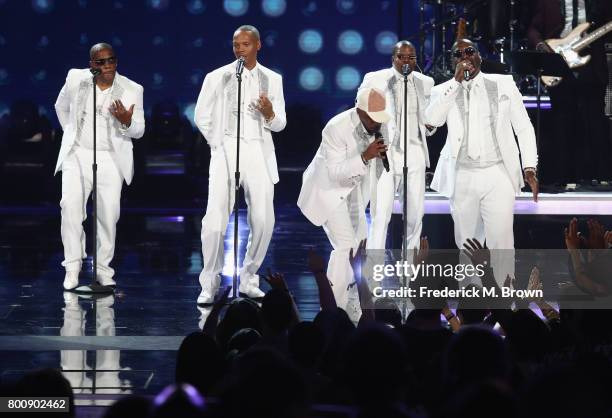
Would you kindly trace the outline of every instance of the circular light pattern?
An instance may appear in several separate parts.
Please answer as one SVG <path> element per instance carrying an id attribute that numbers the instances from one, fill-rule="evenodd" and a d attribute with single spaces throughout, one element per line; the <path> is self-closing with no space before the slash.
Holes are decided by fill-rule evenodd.
<path id="1" fill-rule="evenodd" d="M 164 36 L 158 35 L 157 35 L 153 37 L 152 41 L 152 45 L 156 47 L 158 47 L 163 46 L 167 44 L 167 40 Z"/>
<path id="2" fill-rule="evenodd" d="M 363 39 L 360 33 L 354 30 L 348 30 L 341 33 L 338 39 L 338 49 L 342 52 L 346 54 L 352 55 L 356 54 L 360 52 L 363 46 Z"/>
<path id="3" fill-rule="evenodd" d="M 323 38 L 321 32 L 317 30 L 311 29 L 307 29 L 302 32 L 299 36 L 298 41 L 299 48 L 306 54 L 312 54 L 316 53 L 320 51 L 323 45 Z"/>
<path id="4" fill-rule="evenodd" d="M 248 11 L 249 5 L 248 0 L 224 0 L 223 6 L 226 13 L 228 13 L 230 16 L 237 17 L 244 15 Z"/>
<path id="5" fill-rule="evenodd" d="M 0 68 L 0 86 L 8 84 L 9 78 L 8 71 L 4 68 Z"/>
<path id="6" fill-rule="evenodd" d="M 167 9 L 169 5 L 169 0 L 147 0 L 147 3 L 148 7 L 154 10 L 159 11 L 163 11 Z"/>
<path id="7" fill-rule="evenodd" d="M 79 7 L 84 8 L 88 7 L 87 6 L 87 0 L 78 0 Z"/>
<path id="8" fill-rule="evenodd" d="M 308 17 L 312 16 L 318 11 L 318 7 L 315 0 L 309 0 L 305 2 L 305 3 L 301 8 L 301 10 L 302 14 Z"/>
<path id="9" fill-rule="evenodd" d="M 119 1 L 115 1 L 113 5 L 113 8 L 116 10 L 121 10 L 125 7 L 123 3 Z"/>
<path id="10" fill-rule="evenodd" d="M 9 107 L 5 103 L 1 102 L 0 103 L 0 118 L 11 113 Z"/>
<path id="11" fill-rule="evenodd" d="M 201 48 L 204 44 L 204 38 L 202 37 L 198 37 L 192 41 L 192 46 L 195 48 Z"/>
<path id="12" fill-rule="evenodd" d="M 44 35 L 38 40 L 37 47 L 40 48 L 44 48 L 48 46 L 50 42 L 48 36 Z"/>
<path id="13" fill-rule="evenodd" d="M 4 36 L 0 35 L 0 46 L 5 46 L 7 43 L 6 38 Z"/>
<path id="14" fill-rule="evenodd" d="M 200 69 L 195 69 L 197 70 L 192 71 L 191 76 L 190 74 L 189 80 L 191 84 L 197 86 L 201 85 L 204 77 L 204 71 Z"/>
<path id="15" fill-rule="evenodd" d="M 393 48 L 398 41 L 397 35 L 393 32 L 389 31 L 382 31 L 376 36 L 375 41 L 375 45 L 376 49 L 379 53 L 387 55 L 391 55 Z"/>
<path id="16" fill-rule="evenodd" d="M 54 1 L 52 0 L 32 0 L 32 6 L 35 12 L 40 13 L 48 13 L 52 11 L 54 7 Z"/>
<path id="17" fill-rule="evenodd" d="M 324 77 L 322 72 L 319 68 L 315 67 L 307 67 L 302 70 L 299 75 L 299 83 L 302 88 L 307 91 L 314 91 L 319 90 L 322 86 L 324 81 Z"/>
<path id="18" fill-rule="evenodd" d="M 88 35 L 85 33 L 81 33 L 79 37 L 79 41 L 80 45 L 88 45 L 89 43 Z"/>
<path id="19" fill-rule="evenodd" d="M 117 36 L 113 36 L 112 39 L 112 46 L 115 47 L 119 47 L 123 45 L 123 43 L 122 39 Z"/>
<path id="20" fill-rule="evenodd" d="M 196 102 L 191 102 L 193 103 L 190 103 L 184 107 L 182 113 L 187 119 L 191 124 L 193 128 L 197 128 L 196 127 L 194 119 Z"/>
<path id="21" fill-rule="evenodd" d="M 154 72 L 152 76 L 152 84 L 154 89 L 158 89 L 161 88 L 164 83 L 164 78 L 162 74 L 158 72 Z"/>
<path id="22" fill-rule="evenodd" d="M 270 17 L 278 17 L 285 13 L 287 4 L 285 0 L 262 0 L 262 10 L 264 14 Z"/>
<path id="23" fill-rule="evenodd" d="M 276 31 L 267 31 L 261 35 L 261 40 L 263 44 L 267 47 L 274 47 L 279 37 L 279 33 Z"/>
<path id="24" fill-rule="evenodd" d="M 339 12 L 346 15 L 353 14 L 356 10 L 356 4 L 355 0 L 337 0 L 336 2 L 337 8 Z"/>
<path id="25" fill-rule="evenodd" d="M 46 70 L 42 70 L 42 69 L 32 74 L 31 78 L 30 78 L 32 82 L 37 83 L 45 81 L 47 77 L 47 73 Z"/>
<path id="26" fill-rule="evenodd" d="M 361 80 L 361 74 L 355 67 L 346 66 L 339 69 L 336 74 L 336 83 L 339 88 L 344 91 L 350 91 L 355 90 L 358 86 Z"/>
<path id="27" fill-rule="evenodd" d="M 39 115 L 42 116 L 48 116 L 50 113 L 46 107 L 41 105 L 38 108 Z"/>
<path id="28" fill-rule="evenodd" d="M 193 15 L 198 15 L 203 13 L 206 9 L 206 4 L 201 0 L 191 0 L 186 3 L 186 8 L 189 13 Z"/>

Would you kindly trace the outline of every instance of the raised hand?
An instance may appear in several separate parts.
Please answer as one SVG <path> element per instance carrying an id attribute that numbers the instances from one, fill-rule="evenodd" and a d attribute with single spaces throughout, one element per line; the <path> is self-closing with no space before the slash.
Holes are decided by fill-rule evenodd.
<path id="1" fill-rule="evenodd" d="M 590 218 L 587 222 L 589 233 L 587 241 L 586 239 L 586 244 L 589 249 L 606 249 L 605 232 L 603 225 L 596 220 Z"/>
<path id="2" fill-rule="evenodd" d="M 461 82 L 465 80 L 464 74 L 465 70 L 469 71 L 471 75 L 472 74 L 476 71 L 475 67 L 472 64 L 472 63 L 466 60 L 465 60 L 458 62 L 455 69 L 455 73 L 454 77 L 456 81 Z"/>
<path id="3" fill-rule="evenodd" d="M 529 280 L 528 282 L 527 289 L 528 291 L 533 290 L 542 290 L 543 286 L 540 277 L 540 272 L 537 266 L 534 266 L 530 274 Z M 543 299 L 544 298 L 534 298 L 534 301 L 539 301 Z"/>
<path id="4" fill-rule="evenodd" d="M 467 239 L 467 240 L 463 245 L 464 251 L 473 263 L 483 265 L 490 266 L 490 259 L 491 257 L 489 249 L 485 246 L 483 247 L 481 243 L 475 238 Z"/>
<path id="5" fill-rule="evenodd" d="M 604 235 L 604 240 L 608 248 L 612 247 L 612 231 L 606 231 Z"/>
<path id="6" fill-rule="evenodd" d="M 268 268 L 266 277 L 264 277 L 265 281 L 274 289 L 279 289 L 284 291 L 288 291 L 288 287 L 283 274 L 278 272 L 273 274 Z"/>
<path id="7" fill-rule="evenodd" d="M 273 106 L 266 94 L 262 93 L 259 98 L 257 104 L 256 109 L 260 111 L 266 120 L 271 120 L 274 116 Z"/>
<path id="8" fill-rule="evenodd" d="M 115 100 L 110 107 L 110 113 L 123 125 L 129 126 L 131 123 L 133 113 L 135 105 L 133 103 L 128 110 L 126 109 L 120 100 Z"/>
<path id="9" fill-rule="evenodd" d="M 420 237 L 420 249 L 414 248 L 413 255 L 413 264 L 416 265 L 426 261 L 429 253 L 429 245 L 427 237 Z"/>
<path id="10" fill-rule="evenodd" d="M 580 233 L 578 231 L 578 222 L 577 218 L 573 218 L 570 222 L 568 226 L 564 231 L 565 243 L 568 250 L 575 250 L 580 249 L 581 241 Z"/>
<path id="11" fill-rule="evenodd" d="M 323 272 L 324 274 L 326 271 L 326 267 L 324 259 L 311 247 L 308 254 L 308 266 L 310 271 L 315 274 Z"/>

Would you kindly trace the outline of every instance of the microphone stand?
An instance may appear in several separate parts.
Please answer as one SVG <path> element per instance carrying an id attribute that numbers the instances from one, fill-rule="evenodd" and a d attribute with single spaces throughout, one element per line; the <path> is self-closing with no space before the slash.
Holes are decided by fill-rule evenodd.
<path id="1" fill-rule="evenodd" d="M 97 76 L 101 71 L 97 69 L 92 69 L 93 101 L 93 151 L 92 178 L 93 182 L 92 187 L 92 199 L 93 245 L 93 271 L 91 284 L 88 286 L 80 286 L 75 289 L 75 293 L 84 294 L 107 294 L 114 293 L 114 289 L 109 286 L 104 286 L 98 283 L 97 278 L 97 222 L 98 218 L 97 207 L 97 134 L 96 130 L 97 104 L 97 99 L 96 80 Z"/>
<path id="2" fill-rule="evenodd" d="M 404 127 L 403 138 L 403 195 L 403 203 L 402 214 L 403 218 L 402 227 L 402 262 L 405 264 L 408 260 L 407 235 L 407 200 L 408 202 L 407 195 L 408 191 L 407 180 L 408 175 L 407 156 L 407 89 L 409 69 L 407 63 L 402 67 L 404 89 L 403 112 L 403 123 Z M 405 320 L 407 317 L 407 302 L 404 297 L 403 309 L 401 313 Z M 404 273 L 402 286 L 405 288 L 408 282 L 405 274 Z"/>
<path id="3" fill-rule="evenodd" d="M 240 181 L 240 138 L 241 116 L 241 93 L 242 73 L 244 66 L 239 64 L 239 68 L 236 72 L 236 76 L 238 84 L 237 101 L 237 122 L 236 145 L 236 159 L 235 178 L 234 213 L 234 240 L 233 242 L 234 262 L 232 298 L 236 299 L 238 296 L 238 227 L 239 220 L 238 215 L 238 205 Z"/>

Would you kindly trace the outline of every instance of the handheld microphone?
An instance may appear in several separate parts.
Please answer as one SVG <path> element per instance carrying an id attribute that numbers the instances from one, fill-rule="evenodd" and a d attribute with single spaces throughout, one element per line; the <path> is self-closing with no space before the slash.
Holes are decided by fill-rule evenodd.
<path id="1" fill-rule="evenodd" d="M 93 76 L 96 76 L 100 74 L 101 72 L 102 71 L 98 68 L 90 68 L 90 71 Z"/>
<path id="2" fill-rule="evenodd" d="M 239 76 L 242 74 L 244 68 L 245 62 L 245 61 L 244 57 L 240 56 L 238 60 L 236 66 L 236 75 Z"/>
<path id="3" fill-rule="evenodd" d="M 390 171 L 390 168 L 388 159 L 387 154 L 385 151 L 381 151 L 380 154 L 384 169 L 388 172 Z M 375 132 L 375 140 L 378 141 L 383 140 L 384 142 L 384 139 L 380 131 L 376 131 L 378 132 Z"/>
<path id="4" fill-rule="evenodd" d="M 467 81 L 469 80 L 471 75 L 470 74 L 469 70 L 464 70 L 464 80 Z"/>
<path id="5" fill-rule="evenodd" d="M 405 76 L 409 75 L 412 70 L 409 64 L 403 64 L 402 67 L 402 75 Z"/>

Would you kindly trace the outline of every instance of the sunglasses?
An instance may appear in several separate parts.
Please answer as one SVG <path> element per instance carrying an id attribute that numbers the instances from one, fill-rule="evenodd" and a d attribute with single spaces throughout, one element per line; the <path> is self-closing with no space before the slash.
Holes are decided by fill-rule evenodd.
<path id="1" fill-rule="evenodd" d="M 403 60 L 407 59 L 410 60 L 414 60 L 417 58 L 416 55 L 407 55 L 397 54 L 396 57 L 399 60 Z"/>
<path id="2" fill-rule="evenodd" d="M 465 55 L 467 57 L 471 57 L 477 53 L 476 49 L 472 47 L 468 47 L 462 50 L 458 49 L 453 52 L 453 57 L 456 58 L 461 58 Z"/>
<path id="3" fill-rule="evenodd" d="M 113 56 L 104 59 L 92 60 L 93 64 L 97 66 L 103 66 L 108 63 L 108 64 L 112 65 L 116 64 L 117 60 L 117 58 Z"/>

